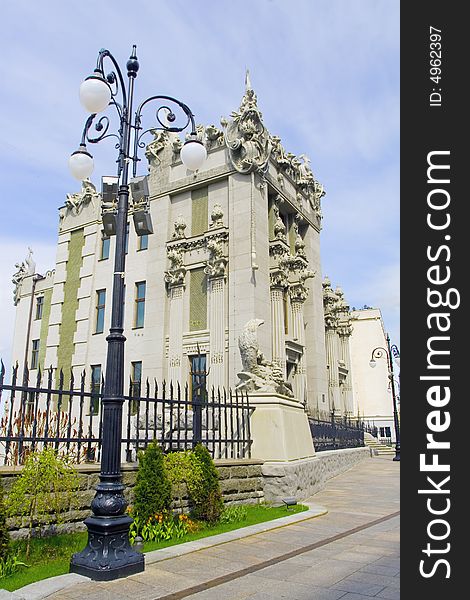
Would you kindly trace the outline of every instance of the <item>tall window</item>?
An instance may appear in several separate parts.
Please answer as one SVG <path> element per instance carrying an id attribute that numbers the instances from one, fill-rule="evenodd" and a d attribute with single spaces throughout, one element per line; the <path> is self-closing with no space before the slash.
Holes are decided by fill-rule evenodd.
<path id="1" fill-rule="evenodd" d="M 43 314 L 44 302 L 44 296 L 38 296 L 36 300 L 36 310 L 35 319 L 38 320 L 42 319 Z"/>
<path id="2" fill-rule="evenodd" d="M 99 413 L 100 400 L 101 386 L 101 381 L 102 377 L 101 372 L 101 365 L 91 365 L 91 387 L 90 410 L 90 414 L 95 415 Z"/>
<path id="3" fill-rule="evenodd" d="M 141 395 L 142 371 L 142 361 L 131 362 L 131 385 L 130 394 L 131 398 L 139 398 Z M 132 400 L 130 404 L 130 409 L 131 415 L 137 414 L 138 410 L 138 400 Z"/>
<path id="4" fill-rule="evenodd" d="M 192 331 L 202 330 L 207 328 L 207 278 L 203 268 L 198 268 L 190 271 L 190 305 L 189 330 Z"/>
<path id="5" fill-rule="evenodd" d="M 39 351 L 40 341 L 41 340 L 37 339 L 36 340 L 32 340 L 32 345 L 31 362 L 30 369 L 37 369 L 39 364 Z"/>
<path id="6" fill-rule="evenodd" d="M 146 234 L 144 235 L 138 236 L 138 241 L 139 239 L 138 246 L 138 250 L 144 250 L 148 249 L 148 234 Z"/>
<path id="7" fill-rule="evenodd" d="M 191 235 L 199 235 L 207 231 L 208 225 L 208 188 L 206 187 L 191 191 L 192 206 L 191 227 Z"/>
<path id="8" fill-rule="evenodd" d="M 139 282 L 135 284 L 135 307 L 134 328 L 142 328 L 144 325 L 145 303 L 146 286 L 146 282 Z"/>
<path id="9" fill-rule="evenodd" d="M 197 355 L 193 355 L 189 357 L 190 363 L 190 396 L 193 401 L 197 397 L 202 402 L 206 401 L 207 397 L 206 375 L 207 375 L 206 367 L 207 365 L 206 354 L 201 354 Z"/>
<path id="10" fill-rule="evenodd" d="M 99 290 L 95 293 L 97 294 L 96 299 L 96 316 L 95 333 L 102 333 L 104 329 L 105 301 L 106 303 L 106 290 Z"/>
<path id="11" fill-rule="evenodd" d="M 101 240 L 101 260 L 104 260 L 109 258 L 110 250 L 110 238 L 106 236 L 103 235 L 102 239 Z"/>

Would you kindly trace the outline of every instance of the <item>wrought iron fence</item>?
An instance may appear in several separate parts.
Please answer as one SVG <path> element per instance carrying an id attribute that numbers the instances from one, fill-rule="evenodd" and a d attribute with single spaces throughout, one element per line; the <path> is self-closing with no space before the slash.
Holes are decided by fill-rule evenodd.
<path id="1" fill-rule="evenodd" d="M 0 421 L 0 460 L 5 464 L 22 464 L 29 453 L 47 446 L 56 448 L 60 453 L 69 455 L 74 462 L 100 462 L 103 423 L 102 418 L 102 401 L 105 382 L 92 381 L 88 386 L 84 371 L 76 383 L 72 372 L 69 384 L 65 385 L 64 373 L 51 368 L 43 373 L 37 369 L 34 387 L 29 382 L 31 374 L 26 366 L 21 377 L 17 366 L 12 369 L 11 383 L 5 383 L 5 368 L 1 362 L 0 373 L 0 401 L 3 405 L 3 415 Z M 207 447 L 213 458 L 251 458 L 251 445 L 250 418 L 253 411 L 246 393 L 212 389 L 208 392 L 205 387 L 199 386 L 196 391 L 180 384 L 149 382 L 143 384 L 130 381 L 128 395 L 124 396 L 121 445 L 123 461 L 134 462 L 138 451 L 156 439 L 165 452 L 189 449 L 199 442 Z"/>
<path id="2" fill-rule="evenodd" d="M 315 449 L 317 452 L 340 449 L 352 448 L 364 446 L 364 423 L 359 420 L 352 420 L 347 417 L 341 417 L 335 416 L 333 412 L 329 421 L 318 418 L 309 417 L 309 423 Z"/>

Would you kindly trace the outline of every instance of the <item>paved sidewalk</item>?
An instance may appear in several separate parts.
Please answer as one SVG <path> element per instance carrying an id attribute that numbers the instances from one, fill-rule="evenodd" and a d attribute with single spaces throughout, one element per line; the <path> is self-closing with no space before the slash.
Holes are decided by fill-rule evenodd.
<path id="1" fill-rule="evenodd" d="M 324 489 L 310 499 L 313 503 L 327 507 L 328 514 L 189 553 L 147 564 L 145 572 L 127 578 L 109 582 L 91 582 L 87 580 L 47 596 L 51 600 L 176 600 L 187 598 L 194 600 L 275 600 L 279 599 L 300 600 L 366 600 L 372 597 L 391 600 L 399 599 L 399 464 L 388 458 L 375 457 L 364 461 L 350 470 L 329 481 Z"/>

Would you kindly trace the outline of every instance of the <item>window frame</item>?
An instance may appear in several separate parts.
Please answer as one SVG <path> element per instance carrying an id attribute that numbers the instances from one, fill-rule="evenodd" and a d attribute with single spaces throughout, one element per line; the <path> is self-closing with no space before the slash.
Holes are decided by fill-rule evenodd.
<path id="1" fill-rule="evenodd" d="M 31 357 L 30 370 L 38 369 L 39 365 L 39 361 L 40 343 L 40 339 L 33 339 L 31 345 Z"/>
<path id="2" fill-rule="evenodd" d="M 44 308 L 44 295 L 41 295 L 36 297 L 36 303 L 35 320 L 41 320 L 43 316 Z"/>
<path id="3" fill-rule="evenodd" d="M 94 334 L 100 334 L 104 332 L 105 311 L 106 305 L 106 289 L 96 290 L 96 300 L 95 329 Z M 104 300 L 102 304 L 100 304 L 100 294 L 104 293 Z M 101 328 L 99 331 L 99 325 L 101 321 Z"/>
<path id="4" fill-rule="evenodd" d="M 135 282 L 134 311 L 134 329 L 140 329 L 144 327 L 145 319 L 145 312 L 146 290 L 146 281 Z M 143 284 L 143 296 L 139 296 L 139 289 Z M 142 309 L 142 315 L 139 314 Z M 139 321 L 141 316 L 141 322 Z"/>

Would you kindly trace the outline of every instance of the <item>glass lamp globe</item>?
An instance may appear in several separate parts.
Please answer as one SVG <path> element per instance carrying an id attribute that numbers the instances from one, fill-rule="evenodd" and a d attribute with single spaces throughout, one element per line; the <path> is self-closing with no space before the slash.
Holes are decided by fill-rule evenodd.
<path id="1" fill-rule="evenodd" d="M 204 147 L 203 143 L 196 139 L 192 138 L 185 142 L 180 152 L 181 160 L 188 170 L 195 171 L 201 168 L 207 156 L 206 148 Z"/>
<path id="2" fill-rule="evenodd" d="M 69 168 L 73 177 L 81 181 L 85 180 L 92 174 L 94 167 L 94 163 L 92 155 L 86 150 L 86 146 L 80 144 L 80 148 L 69 157 Z"/>
<path id="3" fill-rule="evenodd" d="M 82 106 L 90 113 L 98 113 L 106 109 L 111 99 L 111 89 L 107 82 L 101 77 L 95 75 L 91 75 L 84 80 L 80 86 L 79 95 Z"/>
<path id="4" fill-rule="evenodd" d="M 369 364 L 371 368 L 375 368 L 376 364 L 376 362 L 373 358 L 369 363 Z"/>

